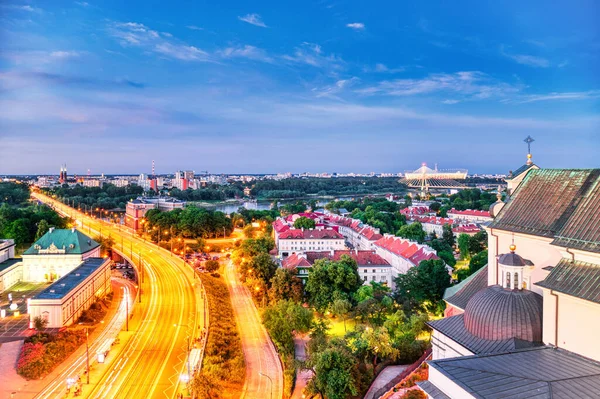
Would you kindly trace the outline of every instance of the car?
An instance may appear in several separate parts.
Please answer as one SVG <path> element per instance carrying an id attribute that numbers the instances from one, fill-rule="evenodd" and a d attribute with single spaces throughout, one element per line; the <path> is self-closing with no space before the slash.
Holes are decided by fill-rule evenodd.
<path id="1" fill-rule="evenodd" d="M 219 257 L 218 256 L 214 256 L 213 255 L 212 260 L 219 260 Z"/>

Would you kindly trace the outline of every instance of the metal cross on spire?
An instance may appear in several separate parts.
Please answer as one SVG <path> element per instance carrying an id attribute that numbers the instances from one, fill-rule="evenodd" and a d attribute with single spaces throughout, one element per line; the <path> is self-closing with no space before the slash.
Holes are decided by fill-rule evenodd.
<path id="1" fill-rule="evenodd" d="M 528 146 L 528 154 L 532 154 L 531 153 L 530 147 L 531 143 L 535 141 L 529 134 L 524 141 Z"/>

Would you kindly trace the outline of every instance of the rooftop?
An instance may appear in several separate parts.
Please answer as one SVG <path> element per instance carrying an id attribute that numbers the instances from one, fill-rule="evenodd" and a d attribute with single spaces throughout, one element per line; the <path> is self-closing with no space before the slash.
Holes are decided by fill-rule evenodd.
<path id="1" fill-rule="evenodd" d="M 570 399 L 597 398 L 600 391 L 600 363 L 562 349 L 548 346 L 544 346 L 497 354 L 488 354 L 429 361 L 430 367 L 434 368 L 475 397 L 484 399 L 499 398 L 542 399 Z"/>
<path id="2" fill-rule="evenodd" d="M 478 270 L 466 279 L 454 286 L 447 288 L 444 295 L 444 300 L 448 303 L 463 310 L 465 309 L 468 302 L 477 292 L 487 287 L 488 285 L 488 278 L 487 274 L 488 266 L 486 265 Z"/>
<path id="3" fill-rule="evenodd" d="M 490 224 L 491 228 L 551 238 L 555 238 L 553 244 L 595 252 L 600 252 L 600 212 L 596 212 L 600 205 L 600 169 L 537 169 L 529 172 L 515 191 L 512 197 L 499 213 L 495 220 Z"/>
<path id="4" fill-rule="evenodd" d="M 73 289 L 77 287 L 82 282 L 104 264 L 111 261 L 109 259 L 101 258 L 88 258 L 79 266 L 58 280 L 31 299 L 61 299 Z"/>
<path id="5" fill-rule="evenodd" d="M 568 259 L 562 259 L 556 266 L 551 269 L 549 275 L 543 280 L 537 283 L 538 286 L 549 289 L 596 303 L 600 303 L 600 265 L 578 261 L 574 262 Z"/>
<path id="6" fill-rule="evenodd" d="M 289 229 L 291 230 L 283 231 L 280 234 L 279 239 L 342 239 L 344 238 L 341 234 L 334 230 L 330 229 Z"/>
<path id="7" fill-rule="evenodd" d="M 403 238 L 387 235 L 373 243 L 377 246 L 404 258 L 410 261 L 415 265 L 418 265 L 423 260 L 438 259 L 435 251 L 429 247 Z"/>
<path id="8" fill-rule="evenodd" d="M 16 264 L 20 263 L 23 260 L 20 258 L 10 258 L 12 259 L 8 259 L 0 264 L 0 272 L 1 272 L 11 267 Z"/>
<path id="9" fill-rule="evenodd" d="M 33 244 L 23 255 L 73 254 L 84 254 L 96 248 L 100 245 L 89 237 L 75 229 L 56 229 L 52 228 Z"/>

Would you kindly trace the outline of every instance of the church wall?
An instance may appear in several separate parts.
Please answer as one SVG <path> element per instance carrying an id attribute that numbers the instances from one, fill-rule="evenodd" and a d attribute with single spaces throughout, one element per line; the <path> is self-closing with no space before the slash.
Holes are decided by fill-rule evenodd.
<path id="1" fill-rule="evenodd" d="M 447 336 L 437 330 L 433 330 L 432 341 L 432 360 L 436 360 L 464 356 L 473 355 L 474 353 L 470 351 Z"/>
<path id="2" fill-rule="evenodd" d="M 556 292 L 552 295 L 549 289 L 544 289 L 544 322 L 543 339 L 545 343 L 552 344 L 595 360 L 600 361 L 600 347 L 597 343 L 600 329 L 600 304 L 599 304 Z M 558 300 L 558 342 L 556 342 L 556 304 Z"/>
<path id="3" fill-rule="evenodd" d="M 474 396 L 469 393 L 439 371 L 434 367 L 429 367 L 429 375 L 428 380 L 444 393 L 451 398 L 470 399 L 474 399 Z"/>
<path id="4" fill-rule="evenodd" d="M 528 284 L 528 289 L 541 295 L 542 291 L 540 287 L 535 286 L 534 283 L 545 279 L 549 272 L 542 269 L 547 266 L 554 266 L 562 259 L 561 248 L 551 245 L 552 239 L 535 236 L 514 233 L 514 243 L 516 246 L 516 253 L 525 259 L 531 260 L 534 264 L 533 270 L 525 270 L 524 277 Z M 488 236 L 488 285 L 502 284 L 501 276 L 498 274 L 498 263 L 497 256 L 509 252 L 509 248 L 513 241 L 513 233 L 507 231 L 492 229 L 486 229 Z M 492 236 L 493 232 L 497 237 Z M 499 242 L 496 247 L 496 240 Z M 497 275 L 500 280 L 497 280 Z"/>

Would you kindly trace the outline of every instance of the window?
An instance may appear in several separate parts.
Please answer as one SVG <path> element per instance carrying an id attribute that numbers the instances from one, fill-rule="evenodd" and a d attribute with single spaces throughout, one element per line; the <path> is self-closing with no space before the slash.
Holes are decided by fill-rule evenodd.
<path id="1" fill-rule="evenodd" d="M 373 273 L 376 273 L 376 269 L 373 269 Z"/>
<path id="2" fill-rule="evenodd" d="M 377 276 L 371 276 L 371 281 L 375 281 L 376 277 Z"/>
<path id="3" fill-rule="evenodd" d="M 519 287 L 518 288 L 519 280 L 519 276 L 517 272 L 515 272 L 514 275 L 514 289 L 518 289 Z"/>
<path id="4" fill-rule="evenodd" d="M 505 288 L 510 288 L 511 286 L 511 274 L 512 273 L 508 272 L 506 274 L 506 283 Z"/>
<path id="5" fill-rule="evenodd" d="M 367 276 L 365 276 L 367 275 L 363 276 L 363 281 L 365 281 L 366 283 L 367 279 Z"/>

